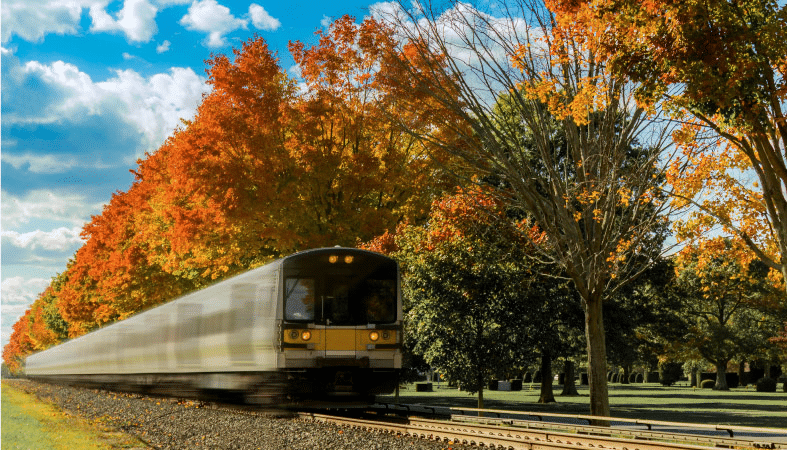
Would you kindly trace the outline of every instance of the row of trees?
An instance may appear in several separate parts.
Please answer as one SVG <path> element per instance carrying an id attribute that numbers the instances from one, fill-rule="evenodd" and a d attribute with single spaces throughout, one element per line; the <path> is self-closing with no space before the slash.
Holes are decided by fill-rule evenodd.
<path id="1" fill-rule="evenodd" d="M 546 233 L 510 211 L 488 189 L 447 194 L 433 204 L 427 225 L 404 226 L 369 243 L 370 249 L 392 255 L 402 263 L 408 326 L 408 350 L 429 366 L 438 368 L 446 379 L 479 396 L 479 407 L 483 407 L 483 392 L 489 380 L 517 378 L 528 368 L 538 367 L 542 375 L 540 402 L 555 401 L 551 386 L 552 360 L 563 359 L 573 371 L 573 361 L 582 361 L 582 313 L 576 306 L 579 295 L 556 266 L 538 259 L 538 246 L 546 247 Z M 624 369 L 624 380 L 634 366 L 656 371 L 661 364 L 676 361 L 702 361 L 716 370 L 716 389 L 728 390 L 725 372 L 730 361 L 779 366 L 787 355 L 774 339 L 787 317 L 782 280 L 747 252 L 749 262 L 744 264 L 733 240 L 720 238 L 706 241 L 704 246 L 687 246 L 679 254 L 659 260 L 605 303 L 604 315 L 609 363 Z"/>
<path id="2" fill-rule="evenodd" d="M 17 323 L 3 357 L 10 368 L 17 369 L 26 355 L 161 303 L 219 279 L 301 249 L 338 245 L 351 246 L 374 237 L 402 222 L 418 222 L 427 213 L 432 196 L 453 185 L 446 174 L 452 161 L 411 134 L 430 123 L 397 107 L 397 93 L 379 80 L 378 69 L 386 56 L 379 50 L 394 47 L 392 34 L 373 20 L 358 26 L 351 17 L 344 17 L 319 36 L 319 43 L 311 48 L 293 42 L 290 49 L 300 68 L 304 87 L 287 75 L 261 38 L 251 39 L 235 52 L 234 61 L 221 54 L 209 61 L 208 76 L 212 91 L 204 97 L 193 120 L 185 123 L 157 150 L 138 162 L 133 185 L 126 192 L 116 192 L 106 207 L 83 228 L 84 245 Z"/>
<path id="3" fill-rule="evenodd" d="M 480 353 L 469 352 L 465 363 L 477 368 L 465 385 L 476 385 L 494 365 L 522 363 L 520 353 L 491 351 L 502 344 L 538 348 L 545 362 L 585 344 L 590 382 L 590 413 L 608 416 L 607 355 L 633 354 L 626 344 L 640 339 L 653 355 L 666 355 L 655 336 L 666 337 L 665 330 L 649 331 L 613 326 L 608 317 L 638 318 L 668 328 L 675 297 L 654 295 L 663 289 L 653 276 L 671 277 L 673 269 L 663 266 L 664 238 L 676 210 L 694 206 L 687 219 L 674 221 L 679 237 L 691 243 L 674 264 L 686 290 L 693 285 L 708 298 L 732 276 L 746 287 L 719 316 L 726 323 L 753 301 L 763 310 L 785 304 L 772 288 L 783 285 L 786 226 L 782 222 L 785 117 L 785 9 L 774 2 L 651 2 L 641 9 L 639 3 L 511 0 L 491 5 L 487 12 L 463 3 L 389 5 L 386 13 L 357 25 L 350 16 L 337 20 L 311 49 L 294 42 L 289 49 L 300 66 L 304 87 L 286 75 L 261 38 L 250 40 L 230 58 L 216 55 L 210 62 L 211 93 L 205 96 L 193 121 L 185 123 L 160 149 L 140 161 L 132 188 L 120 193 L 84 228 L 85 245 L 18 323 L 3 359 L 15 368 L 26 355 L 282 254 L 320 245 L 354 245 L 382 235 L 372 246 L 393 244 L 408 273 L 407 288 L 414 318 L 436 317 L 440 310 L 452 320 L 415 323 L 416 349 L 451 375 L 452 360 L 440 360 L 431 345 L 466 345 L 439 334 L 442 326 L 458 327 L 482 340 L 494 336 Z M 705 241 L 702 235 L 717 223 L 732 239 Z M 697 317 L 714 317 L 706 307 L 696 306 Z M 457 196 L 442 197 L 458 183 L 464 186 Z M 548 323 L 564 331 L 556 335 L 540 325 Z M 761 343 L 777 331 L 763 328 Z M 768 267 L 756 268 L 752 254 Z M 745 181 L 752 172 L 760 182 Z"/>

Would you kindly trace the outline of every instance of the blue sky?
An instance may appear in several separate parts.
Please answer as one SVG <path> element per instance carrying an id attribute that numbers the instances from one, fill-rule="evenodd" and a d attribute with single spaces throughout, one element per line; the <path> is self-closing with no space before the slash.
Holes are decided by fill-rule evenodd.
<path id="1" fill-rule="evenodd" d="M 205 60 L 213 53 L 231 54 L 231 50 L 257 33 L 278 53 L 284 70 L 292 70 L 294 63 L 286 48 L 290 39 L 315 44 L 314 32 L 342 14 L 364 17 L 373 2 L 346 0 L 335 2 L 306 1 L 172 0 L 2 0 L 2 139 L 0 183 L 1 189 L 2 277 L 2 346 L 8 342 L 12 325 L 56 274 L 63 271 L 81 242 L 79 235 L 82 226 L 107 203 L 113 192 L 129 188 L 137 159 L 157 149 L 183 118 L 191 118 L 206 88 Z"/>

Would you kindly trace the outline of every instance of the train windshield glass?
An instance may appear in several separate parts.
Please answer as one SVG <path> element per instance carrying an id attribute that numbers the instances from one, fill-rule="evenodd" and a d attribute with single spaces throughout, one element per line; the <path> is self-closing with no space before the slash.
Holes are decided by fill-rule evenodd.
<path id="1" fill-rule="evenodd" d="M 396 264 L 393 260 L 360 253 L 351 254 L 338 251 L 336 255 L 331 252 L 317 252 L 290 259 L 285 267 L 285 320 L 340 326 L 394 323 L 397 319 L 397 282 L 398 272 Z"/>
<path id="2" fill-rule="evenodd" d="M 313 321 L 315 318 L 315 281 L 313 278 L 287 278 L 285 285 L 285 319 L 293 321 Z"/>
<path id="3" fill-rule="evenodd" d="M 326 278 L 325 283 L 325 295 L 322 302 L 321 313 L 323 322 L 329 325 L 360 325 L 370 323 L 390 323 L 396 321 L 396 280 L 385 280 L 367 279 L 363 280 L 339 278 Z"/>

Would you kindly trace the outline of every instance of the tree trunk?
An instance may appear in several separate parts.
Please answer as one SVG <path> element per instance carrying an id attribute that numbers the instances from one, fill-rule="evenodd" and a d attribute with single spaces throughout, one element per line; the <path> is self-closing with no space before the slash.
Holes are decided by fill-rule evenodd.
<path id="1" fill-rule="evenodd" d="M 696 371 L 692 370 L 690 373 L 690 386 L 693 387 L 699 387 L 697 373 Z"/>
<path id="2" fill-rule="evenodd" d="M 748 382 L 745 371 L 745 361 L 741 361 L 738 366 L 738 371 L 739 385 L 745 388 L 748 384 Z"/>
<path id="3" fill-rule="evenodd" d="M 577 390 L 574 378 L 574 364 L 572 360 L 566 359 L 564 366 L 564 380 L 563 389 L 560 395 L 563 396 L 575 396 L 579 395 Z"/>
<path id="4" fill-rule="evenodd" d="M 608 394 L 608 386 L 606 376 L 607 367 L 605 338 L 603 322 L 602 305 L 601 295 L 596 295 L 585 303 L 585 326 L 587 345 L 590 406 L 590 415 L 609 417 L 610 413 Z M 602 425 L 605 421 L 599 421 Z"/>
<path id="5" fill-rule="evenodd" d="M 549 350 L 542 350 L 541 369 L 542 378 L 540 396 L 537 403 L 547 403 L 556 402 L 553 391 L 553 379 L 551 365 L 551 356 Z"/>
<path id="6" fill-rule="evenodd" d="M 726 369 L 728 361 L 716 361 L 715 364 L 717 375 L 716 382 L 713 390 L 729 390 L 729 388 L 726 379 Z"/>
<path id="7" fill-rule="evenodd" d="M 478 396 L 477 408 L 480 409 L 484 409 L 484 398 L 483 393 L 484 395 L 484 389 L 483 384 L 479 387 Z M 479 411 L 478 414 L 479 417 L 482 416 L 482 412 Z"/>

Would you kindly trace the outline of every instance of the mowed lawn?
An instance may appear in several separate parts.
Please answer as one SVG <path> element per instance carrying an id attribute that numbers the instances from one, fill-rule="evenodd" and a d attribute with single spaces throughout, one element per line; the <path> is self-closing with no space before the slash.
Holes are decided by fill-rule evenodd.
<path id="1" fill-rule="evenodd" d="M 703 424 L 718 424 L 787 429 L 787 393 L 783 392 L 780 382 L 776 393 L 757 392 L 753 386 L 725 391 L 717 391 L 680 386 L 664 387 L 656 383 L 626 385 L 610 383 L 609 390 L 612 417 Z M 563 397 L 559 395 L 563 387 L 555 384 L 554 391 L 557 403 L 537 404 L 540 386 L 536 384 L 525 384 L 522 391 L 484 391 L 485 408 L 494 409 L 572 414 L 589 414 L 589 399 L 587 386 L 578 386 L 579 397 Z M 433 383 L 433 392 L 417 392 L 413 384 L 400 391 L 400 402 L 447 406 L 476 407 L 477 397 L 448 386 L 444 383 Z M 394 399 L 393 395 L 378 397 L 378 401 L 393 403 Z"/>
<path id="2" fill-rule="evenodd" d="M 34 396 L 3 381 L 2 386 L 2 426 L 0 446 L 4 450 L 95 450 L 125 448 L 125 449 L 140 448 L 144 446 L 131 437 L 99 426 L 81 418 L 69 414 L 48 403 L 43 402 Z"/>

